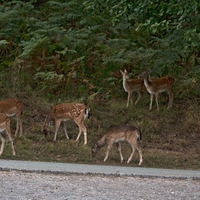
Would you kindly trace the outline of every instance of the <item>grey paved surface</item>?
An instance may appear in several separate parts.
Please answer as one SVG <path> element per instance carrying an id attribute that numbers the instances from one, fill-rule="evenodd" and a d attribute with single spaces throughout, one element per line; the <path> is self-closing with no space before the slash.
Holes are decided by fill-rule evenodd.
<path id="1" fill-rule="evenodd" d="M 148 177 L 169 178 L 181 178 L 196 179 L 200 180 L 200 171 L 196 170 L 181 170 L 163 169 L 151 168 L 135 167 L 113 166 L 100 165 L 80 164 L 63 163 L 45 162 L 26 161 L 8 160 L 0 160 L 0 170 L 7 171 L 18 170 L 16 171 L 38 172 L 42 172 L 63 173 L 82 174 L 87 174 L 112 175 L 127 176 L 131 177 L 135 176 L 142 177 Z"/>

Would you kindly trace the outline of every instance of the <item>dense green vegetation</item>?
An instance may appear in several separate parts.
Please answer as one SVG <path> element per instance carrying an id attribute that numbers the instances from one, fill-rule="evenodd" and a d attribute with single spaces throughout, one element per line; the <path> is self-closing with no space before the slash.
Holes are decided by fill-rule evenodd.
<path id="1" fill-rule="evenodd" d="M 155 74 L 161 76 L 165 74 L 170 74 L 176 77 L 178 94 L 192 98 L 199 97 L 198 83 L 199 69 L 200 27 L 200 13 L 199 15 L 200 4 L 197 0 L 187 1 L 161 1 L 154 0 L 145 2 L 138 0 L 133 3 L 127 0 L 115 1 L 89 1 L 71 0 L 67 2 L 63 1 L 48 1 L 38 7 L 34 6 L 34 1 L 25 2 L 21 1 L 5 1 L 0 7 L 1 17 L 0 15 L 1 29 L 0 41 L 1 85 L 4 94 L 8 90 L 12 93 L 39 91 L 45 92 L 48 96 L 53 98 L 57 95 L 64 97 L 76 94 L 79 97 L 83 97 L 86 101 L 92 95 L 96 94 L 100 97 L 107 99 L 120 96 L 118 85 L 120 81 L 119 69 L 125 68 L 137 76 L 142 70 L 152 68 Z"/>
<path id="2" fill-rule="evenodd" d="M 1 99 L 9 97 L 19 97 L 25 104 L 23 119 L 25 132 L 23 137 L 15 139 L 18 152 L 18 159 L 53 160 L 84 162 L 93 162 L 90 156 L 90 147 L 100 136 L 101 131 L 110 125 L 118 123 L 133 123 L 142 129 L 145 135 L 142 145 L 146 153 L 144 166 L 167 167 L 174 167 L 199 169 L 200 160 L 199 153 L 199 141 L 200 136 L 199 129 L 200 118 L 199 105 L 200 92 L 199 88 L 200 64 L 200 2 L 196 0 L 170 0 L 166 1 L 150 0 L 145 1 L 137 0 L 133 1 L 127 0 L 89 0 L 29 1 L 11 1 L 3 0 L 0 4 L 0 81 Z M 89 145 L 81 150 L 69 142 L 65 147 L 65 138 L 56 144 L 49 142 L 45 143 L 40 131 L 43 119 L 52 106 L 57 103 L 73 101 L 84 102 L 91 107 L 92 114 L 91 119 L 87 122 L 88 130 Z M 169 74 L 176 79 L 174 87 L 174 107 L 166 111 L 166 95 L 160 95 L 161 111 L 148 111 L 149 99 L 146 95 L 137 106 L 132 106 L 128 109 L 125 108 L 127 93 L 123 90 L 120 69 L 127 69 L 134 78 L 145 69 L 152 69 L 152 76 L 161 76 Z M 77 131 L 74 124 L 69 123 L 73 134 L 74 139 Z M 9 151 L 1 157 L 9 158 Z M 115 162 L 111 159 L 110 163 L 118 163 L 118 154 Z M 32 152 L 26 150 L 31 146 Z M 44 155 L 41 150 L 47 151 Z M 98 158 L 100 163 L 103 158 Z M 83 158 L 82 153 L 87 156 Z"/>

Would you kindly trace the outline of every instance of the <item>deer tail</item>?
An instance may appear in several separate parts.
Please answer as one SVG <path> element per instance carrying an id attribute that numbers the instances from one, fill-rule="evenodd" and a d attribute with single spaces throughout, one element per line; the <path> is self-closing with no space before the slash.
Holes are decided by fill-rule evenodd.
<path id="1" fill-rule="evenodd" d="M 142 140 L 142 133 L 138 128 L 138 135 L 137 140 L 140 141 Z"/>
<path id="2" fill-rule="evenodd" d="M 90 116 L 90 108 L 86 108 L 85 111 L 85 117 L 83 118 L 89 118 Z"/>

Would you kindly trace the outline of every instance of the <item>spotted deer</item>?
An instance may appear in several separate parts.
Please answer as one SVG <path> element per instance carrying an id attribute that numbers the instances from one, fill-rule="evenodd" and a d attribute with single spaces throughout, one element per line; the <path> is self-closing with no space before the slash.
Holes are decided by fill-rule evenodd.
<path id="1" fill-rule="evenodd" d="M 149 75 L 151 72 L 151 70 L 149 70 L 142 72 L 139 76 L 139 77 L 144 79 L 144 84 L 146 88 L 150 95 L 150 103 L 149 110 L 153 109 L 152 108 L 152 104 L 154 95 L 155 95 L 155 98 L 157 106 L 157 110 L 159 111 L 159 105 L 158 101 L 159 93 L 165 92 L 165 90 L 168 94 L 169 98 L 169 100 L 167 108 L 171 108 L 173 104 L 173 94 L 172 89 L 175 79 L 169 75 L 161 77 L 154 80 L 149 81 Z"/>
<path id="2" fill-rule="evenodd" d="M 10 124 L 10 118 L 4 113 L 0 113 L 0 138 L 2 142 L 0 151 L 0 155 L 2 155 L 4 148 L 5 142 L 5 138 L 3 134 L 1 133 L 5 130 L 7 136 L 11 144 L 12 152 L 13 155 L 15 155 L 15 152 L 13 143 L 11 135 Z"/>
<path id="3" fill-rule="evenodd" d="M 89 119 L 89 114 L 90 110 L 86 105 L 79 103 L 62 103 L 64 104 L 59 104 L 54 106 L 51 110 L 50 112 L 45 119 L 42 129 L 43 134 L 44 132 L 45 137 L 48 135 L 49 131 L 48 127 L 49 123 L 53 120 L 55 121 L 55 130 L 54 141 L 56 141 L 57 133 L 60 126 L 61 122 L 64 122 L 63 125 L 64 132 L 66 136 L 67 139 L 69 139 L 69 137 L 67 133 L 65 122 L 69 120 L 72 120 L 78 125 L 79 129 L 79 133 L 76 139 L 77 142 L 80 138 L 82 131 L 84 135 L 84 144 L 87 144 L 87 132 L 86 128 L 84 124 L 84 120 L 88 117 Z"/>
<path id="4" fill-rule="evenodd" d="M 0 113 L 4 113 L 9 117 L 16 116 L 17 123 L 16 126 L 15 136 L 17 136 L 17 135 L 20 130 L 20 135 L 24 134 L 23 133 L 22 128 L 22 122 L 21 117 L 23 110 L 23 105 L 24 107 L 23 101 L 22 103 L 19 99 L 15 98 L 8 98 L 10 99 L 5 99 L 0 101 Z"/>
<path id="5" fill-rule="evenodd" d="M 141 98 L 144 92 L 147 93 L 147 91 L 144 85 L 144 83 L 143 79 L 138 78 L 136 79 L 130 79 L 129 75 L 127 71 L 127 70 L 122 71 L 120 70 L 121 73 L 123 78 L 123 87 L 124 89 L 128 94 L 127 102 L 126 107 L 130 106 L 129 105 L 129 103 L 130 101 L 132 105 L 132 100 L 131 95 L 132 97 L 133 92 L 137 92 L 138 93 L 138 97 L 136 101 L 135 102 L 135 106 Z"/>
<path id="6" fill-rule="evenodd" d="M 139 165 L 141 165 L 143 161 L 142 156 L 142 152 L 140 147 L 138 144 L 138 140 L 139 142 L 142 138 L 141 137 L 141 131 L 137 128 L 134 127 L 130 125 L 122 124 L 123 125 L 118 125 L 108 128 L 108 129 L 102 138 L 93 146 L 91 150 L 93 159 L 102 147 L 107 146 L 106 157 L 105 155 L 104 161 L 105 163 L 108 158 L 110 150 L 114 143 L 116 143 L 120 156 L 121 160 L 121 164 L 124 160 L 121 152 L 121 142 L 127 141 L 131 146 L 132 148 L 132 152 L 127 162 L 128 163 L 131 161 L 135 151 L 136 148 L 139 153 L 140 158 L 139 163 Z"/>

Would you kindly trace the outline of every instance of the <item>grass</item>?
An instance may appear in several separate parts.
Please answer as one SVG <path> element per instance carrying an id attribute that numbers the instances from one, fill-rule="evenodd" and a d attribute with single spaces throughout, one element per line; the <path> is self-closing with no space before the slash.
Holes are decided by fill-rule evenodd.
<path id="1" fill-rule="evenodd" d="M 140 128 L 143 134 L 141 145 L 143 154 L 143 162 L 142 167 L 168 168 L 175 169 L 187 169 L 200 170 L 200 113 L 198 103 L 192 100 L 182 103 L 175 101 L 172 109 L 167 110 L 165 98 L 160 100 L 160 111 L 158 112 L 154 103 L 152 111 L 148 111 L 149 101 L 148 97 L 143 97 L 141 101 L 136 105 L 131 105 L 126 109 L 126 99 L 117 99 L 106 102 L 98 103 L 94 101 L 91 105 L 91 118 L 85 121 L 88 131 L 88 145 L 83 146 L 83 137 L 82 135 L 79 142 L 75 142 L 78 132 L 78 126 L 70 120 L 67 124 L 67 128 L 70 140 L 67 140 L 61 127 L 58 134 L 57 142 L 53 143 L 54 130 L 54 126 L 50 127 L 52 135 L 46 140 L 41 132 L 41 126 L 46 115 L 54 104 L 44 99 L 35 97 L 30 100 L 24 99 L 20 99 L 25 102 L 25 107 L 23 117 L 23 123 L 24 135 L 15 137 L 14 142 L 16 156 L 12 156 L 10 145 L 7 140 L 4 151 L 1 157 L 3 159 L 31 160 L 36 161 L 47 161 L 60 162 L 96 164 L 127 166 L 138 167 L 139 157 L 137 151 L 129 165 L 125 163 L 120 163 L 120 158 L 117 149 L 113 146 L 108 159 L 106 163 L 102 162 L 106 151 L 105 147 L 100 150 L 95 159 L 91 158 L 91 148 L 102 136 L 104 132 L 109 126 L 124 123 L 128 123 Z M 126 142 L 122 146 L 122 153 L 126 162 L 131 152 L 131 148 Z M 12 118 L 12 129 L 13 135 L 16 121 Z"/>

